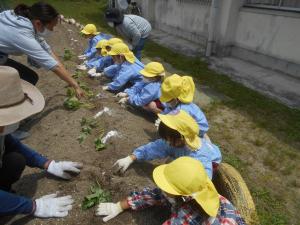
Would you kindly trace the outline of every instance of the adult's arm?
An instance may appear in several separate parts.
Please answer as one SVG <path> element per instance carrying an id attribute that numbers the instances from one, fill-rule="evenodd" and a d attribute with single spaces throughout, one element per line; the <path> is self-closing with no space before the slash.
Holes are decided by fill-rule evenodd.
<path id="1" fill-rule="evenodd" d="M 32 167 L 37 167 L 43 169 L 45 169 L 46 166 L 49 161 L 47 158 L 36 152 L 30 148 L 26 145 L 22 143 L 11 135 L 6 135 L 5 138 L 5 147 L 6 151 L 13 151 L 18 152 L 25 157 L 26 161 L 26 165 Z"/>
<path id="2" fill-rule="evenodd" d="M 52 51 L 49 53 L 49 49 L 44 49 L 42 45 L 32 36 L 28 37 L 24 33 L 24 37 L 18 38 L 13 43 L 15 48 L 24 54 L 28 56 L 40 66 L 47 70 L 51 70 L 63 80 L 67 82 L 68 84 L 74 88 L 75 88 L 77 96 L 80 97 L 84 95 L 83 92 L 76 81 L 73 79 L 69 73 L 62 64 Z"/>
<path id="3" fill-rule="evenodd" d="M 0 216 L 10 215 L 19 214 L 29 214 L 33 213 L 35 207 L 34 206 L 34 202 L 30 199 L 19 196 L 0 190 Z"/>

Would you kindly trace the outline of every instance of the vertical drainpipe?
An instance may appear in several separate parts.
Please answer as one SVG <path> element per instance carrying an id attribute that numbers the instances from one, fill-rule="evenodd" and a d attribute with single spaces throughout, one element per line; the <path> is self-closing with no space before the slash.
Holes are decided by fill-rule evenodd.
<path id="1" fill-rule="evenodd" d="M 212 49 L 214 41 L 215 41 L 214 36 L 217 19 L 218 7 L 218 0 L 212 0 L 210 11 L 209 24 L 208 37 L 206 49 L 206 57 L 210 57 L 212 53 Z"/>

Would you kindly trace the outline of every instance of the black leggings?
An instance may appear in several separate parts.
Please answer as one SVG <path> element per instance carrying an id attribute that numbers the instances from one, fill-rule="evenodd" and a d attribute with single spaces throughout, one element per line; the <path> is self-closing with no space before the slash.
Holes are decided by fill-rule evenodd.
<path id="1" fill-rule="evenodd" d="M 15 68 L 18 71 L 20 78 L 34 85 L 37 83 L 39 78 L 37 73 L 28 67 L 20 63 L 9 58 L 8 58 L 6 63 L 3 65 Z"/>
<path id="2" fill-rule="evenodd" d="M 12 184 L 19 180 L 26 165 L 26 160 L 24 156 L 17 152 L 7 152 L 9 153 L 5 153 L 2 159 L 2 168 L 0 168 L 0 189 L 4 191 L 10 191 L 11 189 Z"/>

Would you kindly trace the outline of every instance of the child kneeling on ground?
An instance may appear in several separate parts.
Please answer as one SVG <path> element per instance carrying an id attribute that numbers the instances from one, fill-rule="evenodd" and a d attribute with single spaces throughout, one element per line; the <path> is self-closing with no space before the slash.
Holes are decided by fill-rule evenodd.
<path id="1" fill-rule="evenodd" d="M 161 138 L 155 141 L 139 147 L 129 156 L 118 160 L 115 164 L 121 172 L 125 172 L 130 165 L 135 161 L 147 161 L 169 157 L 175 159 L 184 156 L 189 156 L 198 160 L 202 163 L 209 177 L 212 178 L 213 173 L 213 169 L 216 169 L 221 161 L 221 153 L 218 147 L 204 138 L 202 139 L 198 136 L 199 132 L 199 127 L 195 120 L 186 112 L 183 110 L 175 110 L 170 113 L 165 115 L 159 113 L 158 116 L 161 120 L 158 131 L 159 135 Z"/>
<path id="2" fill-rule="evenodd" d="M 89 60 L 95 57 L 97 51 L 95 47 L 100 40 L 106 40 L 111 38 L 111 35 L 106 34 L 98 32 L 96 26 L 93 24 L 87 24 L 81 31 L 81 32 L 85 38 L 89 39 L 88 46 L 84 52 L 84 54 L 77 57 L 81 60 Z M 82 70 L 86 70 L 88 69 L 86 65 L 82 64 L 77 67 L 77 69 Z"/>
<path id="3" fill-rule="evenodd" d="M 99 77 L 103 76 L 103 73 L 102 73 L 104 69 L 114 64 L 114 62 L 112 58 L 108 53 L 111 49 L 111 46 L 118 43 L 122 43 L 124 42 L 120 39 L 118 38 L 112 38 L 108 40 L 102 40 L 98 42 L 96 46 L 97 52 L 98 55 L 102 55 L 93 63 L 92 67 L 94 67 L 88 71 L 88 74 L 93 77 Z"/>
<path id="4" fill-rule="evenodd" d="M 119 102 L 121 104 L 129 103 L 129 104 L 137 107 L 141 107 L 146 110 L 152 112 L 156 114 L 162 112 L 162 105 L 159 99 L 161 92 L 160 93 L 161 85 L 162 81 L 165 75 L 165 71 L 163 65 L 157 62 L 151 62 L 146 65 L 144 69 L 140 71 L 140 74 L 143 75 L 143 81 L 139 82 L 135 85 L 127 89 L 123 92 L 118 93 L 116 96 L 121 98 Z"/>
<path id="5" fill-rule="evenodd" d="M 180 76 L 175 73 L 164 80 L 161 86 L 161 95 L 160 100 L 163 104 L 165 108 L 161 114 L 167 114 L 174 110 L 183 110 L 190 114 L 196 121 L 200 128 L 199 136 L 201 137 L 208 136 L 204 134 L 206 134 L 209 128 L 208 122 L 205 115 L 198 105 L 194 104 L 193 101 L 195 90 L 195 85 L 191 76 Z"/>
<path id="6" fill-rule="evenodd" d="M 143 63 L 139 61 L 129 49 L 127 45 L 123 43 L 120 43 L 113 45 L 111 49 L 108 53 L 113 59 L 115 64 L 109 67 L 104 70 L 104 74 L 107 78 L 111 78 L 113 81 L 106 86 L 103 86 L 103 90 L 113 91 L 114 92 L 118 92 L 122 91 L 125 87 L 125 85 L 130 85 L 130 86 L 134 85 L 138 82 L 142 81 L 142 77 L 139 71 L 144 68 Z"/>
<path id="7" fill-rule="evenodd" d="M 140 210 L 154 206 L 166 207 L 170 212 L 170 218 L 163 222 L 163 225 L 194 225 L 198 224 L 207 225 L 247 225 L 237 209 L 234 207 L 230 201 L 218 193 L 214 185 L 208 177 L 202 163 L 190 157 L 181 157 L 168 164 L 162 165 L 155 168 L 153 172 L 153 179 L 158 188 L 153 189 L 147 188 L 140 192 L 133 192 L 126 198 L 116 203 L 99 203 L 96 213 L 97 216 L 105 216 L 102 221 L 106 222 L 115 217 L 126 209 Z"/>

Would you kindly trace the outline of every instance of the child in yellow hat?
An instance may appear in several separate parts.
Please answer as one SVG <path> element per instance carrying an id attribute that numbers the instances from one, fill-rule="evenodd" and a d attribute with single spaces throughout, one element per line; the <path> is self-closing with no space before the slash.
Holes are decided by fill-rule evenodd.
<path id="1" fill-rule="evenodd" d="M 111 47 L 111 50 L 107 54 L 113 57 L 114 65 L 110 66 L 104 70 L 104 75 L 107 77 L 112 79 L 113 81 L 106 86 L 103 86 L 103 90 L 107 90 L 115 92 L 121 92 L 125 87 L 125 85 L 133 85 L 142 80 L 142 76 L 140 75 L 139 71 L 144 68 L 143 63 L 136 59 L 133 53 L 129 50 L 128 46 L 124 43 L 117 43 Z"/>
<path id="2" fill-rule="evenodd" d="M 106 34 L 98 32 L 96 26 L 93 24 L 87 24 L 81 31 L 81 35 L 82 33 L 84 37 L 89 39 L 88 46 L 84 52 L 84 54 L 77 57 L 81 60 L 88 60 L 94 57 L 95 56 L 97 51 L 95 47 L 99 41 L 104 39 L 106 40 L 111 38 L 111 35 Z M 79 66 L 76 68 L 82 70 L 87 70 L 88 68 L 83 64 Z"/>
<path id="3" fill-rule="evenodd" d="M 218 147 L 206 139 L 202 139 L 198 136 L 199 132 L 199 127 L 195 120 L 188 113 L 183 110 L 175 110 L 170 113 L 165 115 L 163 114 L 158 114 L 158 116 L 161 120 L 158 131 L 160 139 L 139 147 L 135 149 L 131 155 L 118 160 L 115 164 L 121 172 L 125 172 L 128 167 L 135 161 L 145 161 L 170 157 L 174 159 L 183 156 L 190 156 L 202 162 L 209 177 L 212 178 L 213 170 L 221 161 L 221 153 Z"/>
<path id="4" fill-rule="evenodd" d="M 197 105 L 193 103 L 193 99 L 195 90 L 195 85 L 191 76 L 180 76 L 175 73 L 164 80 L 161 86 L 161 94 L 160 101 L 164 103 L 165 108 L 162 114 L 167 114 L 173 110 L 184 110 L 190 114 L 196 121 L 200 127 L 200 131 L 199 135 L 201 138 L 205 135 L 209 128 L 208 122 L 205 115 L 201 109 Z"/>
<path id="5" fill-rule="evenodd" d="M 97 43 L 96 47 L 99 58 L 95 59 L 93 63 L 92 68 L 88 72 L 89 75 L 93 77 L 100 77 L 104 74 L 102 73 L 104 69 L 114 64 L 114 62 L 112 58 L 108 53 L 111 49 L 112 45 L 119 43 L 123 43 L 124 42 L 120 39 L 118 38 L 112 38 L 108 40 L 102 40 Z M 90 66 L 88 65 L 87 65 L 88 67 Z"/>
<path id="6" fill-rule="evenodd" d="M 181 157 L 168 164 L 162 165 L 155 168 L 153 172 L 153 177 L 154 181 L 159 188 L 152 189 L 146 188 L 140 192 L 133 191 L 127 198 L 116 203 L 99 203 L 96 213 L 97 216 L 105 216 L 102 221 L 106 222 L 128 209 L 139 210 L 154 206 L 166 207 L 166 210 L 170 210 L 171 217 L 165 221 L 162 225 L 194 225 L 198 224 L 213 225 L 246 225 L 244 220 L 230 201 L 218 193 L 214 185 L 208 177 L 201 162 L 190 157 Z"/>
<path id="7" fill-rule="evenodd" d="M 121 98 L 119 102 L 121 104 L 129 103 L 130 104 L 137 107 L 141 107 L 146 110 L 152 112 L 156 114 L 162 112 L 162 105 L 159 100 L 160 94 L 161 83 L 165 75 L 165 71 L 163 65 L 157 62 L 151 62 L 146 65 L 144 69 L 140 71 L 140 74 L 143 75 L 143 81 L 139 82 L 132 87 L 127 89 L 123 92 L 118 93 L 116 96 Z"/>

